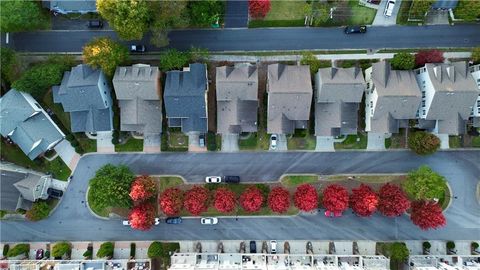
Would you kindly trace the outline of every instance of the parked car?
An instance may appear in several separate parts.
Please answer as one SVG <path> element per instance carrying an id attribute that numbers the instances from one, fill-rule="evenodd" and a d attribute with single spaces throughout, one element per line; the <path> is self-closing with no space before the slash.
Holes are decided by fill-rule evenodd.
<path id="1" fill-rule="evenodd" d="M 170 217 L 165 220 L 166 224 L 181 224 L 182 222 L 182 218 L 180 217 Z"/>
<path id="2" fill-rule="evenodd" d="M 214 225 L 218 223 L 218 218 L 212 217 L 209 217 L 205 218 L 201 218 L 201 224 L 206 225 Z"/>
<path id="3" fill-rule="evenodd" d="M 362 26 L 347 26 L 344 30 L 345 34 L 363 33 L 366 33 L 367 31 L 367 27 L 364 25 L 360 25 Z"/>
<path id="4" fill-rule="evenodd" d="M 276 254 L 277 248 L 277 244 L 276 240 L 271 240 L 270 243 L 271 248 L 270 251 L 271 249 L 271 254 Z"/>
<path id="5" fill-rule="evenodd" d="M 63 195 L 63 191 L 52 188 L 48 188 L 47 190 L 47 194 L 51 197 L 56 198 L 61 198 Z"/>
<path id="6" fill-rule="evenodd" d="M 143 45 L 131 45 L 130 50 L 132 52 L 141 53 L 146 51 L 146 47 Z"/>
<path id="7" fill-rule="evenodd" d="M 389 17 L 392 15 L 395 4 L 395 0 L 388 0 L 387 4 L 384 11 L 384 16 Z"/>
<path id="8" fill-rule="evenodd" d="M 160 218 L 155 218 L 155 223 L 153 224 L 158 225 L 160 224 Z"/>
<path id="9" fill-rule="evenodd" d="M 38 249 L 36 252 L 36 260 L 40 260 L 43 259 L 44 255 L 44 250 L 42 249 Z"/>
<path id="10" fill-rule="evenodd" d="M 224 181 L 227 183 L 239 183 L 240 181 L 240 177 L 238 176 L 224 176 Z"/>
<path id="11" fill-rule="evenodd" d="M 250 241 L 250 253 L 256 253 L 256 242 L 254 241 Z"/>
<path id="12" fill-rule="evenodd" d="M 272 134 L 271 137 L 271 149 L 276 149 L 277 145 L 277 136 L 276 134 Z"/>
<path id="13" fill-rule="evenodd" d="M 208 183 L 220 183 L 222 182 L 222 178 L 219 176 L 208 176 L 205 178 L 205 182 Z"/>
<path id="14" fill-rule="evenodd" d="M 99 29 L 103 28 L 103 21 L 101 20 L 89 20 L 88 23 L 88 28 L 95 29 Z"/>
<path id="15" fill-rule="evenodd" d="M 123 220 L 122 223 L 124 226 L 130 226 L 131 224 L 129 220 Z"/>
<path id="16" fill-rule="evenodd" d="M 205 148 L 205 136 L 206 135 L 203 134 L 199 135 L 199 146 L 203 148 L 204 146 Z"/>

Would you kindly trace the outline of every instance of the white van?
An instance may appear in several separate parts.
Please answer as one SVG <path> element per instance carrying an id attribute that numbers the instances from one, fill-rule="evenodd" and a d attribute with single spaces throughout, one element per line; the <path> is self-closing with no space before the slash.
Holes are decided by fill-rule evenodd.
<path id="1" fill-rule="evenodd" d="M 384 11 L 384 16 L 389 17 L 392 15 L 395 4 L 395 0 L 388 0 L 387 4 Z"/>

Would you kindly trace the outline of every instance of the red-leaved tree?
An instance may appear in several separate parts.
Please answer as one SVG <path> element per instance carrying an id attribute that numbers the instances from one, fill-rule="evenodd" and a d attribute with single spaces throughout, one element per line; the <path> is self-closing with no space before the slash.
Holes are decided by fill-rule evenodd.
<path id="1" fill-rule="evenodd" d="M 422 50 L 418 52 L 415 56 L 415 62 L 417 67 L 423 66 L 427 63 L 442 63 L 444 60 L 443 52 L 439 50 L 434 49 L 432 50 Z"/>
<path id="2" fill-rule="evenodd" d="M 155 182 L 151 177 L 143 175 L 144 176 L 137 176 L 134 180 L 131 185 L 131 189 L 129 194 L 131 198 L 134 202 L 140 202 L 149 199 L 155 195 L 156 191 L 156 186 Z"/>
<path id="3" fill-rule="evenodd" d="M 407 197 L 405 193 L 399 186 L 388 183 L 380 187 L 379 194 L 379 199 L 378 210 L 384 215 L 388 217 L 394 217 L 402 215 L 407 210 L 410 208 L 410 202 Z"/>
<path id="4" fill-rule="evenodd" d="M 187 211 L 193 215 L 199 215 L 203 212 L 207 210 L 210 202 L 210 196 L 209 192 L 206 188 L 199 186 L 194 186 L 194 187 L 187 191 L 185 194 L 184 206 Z"/>
<path id="5" fill-rule="evenodd" d="M 446 220 L 442 212 L 441 206 L 436 202 L 420 200 L 421 201 L 416 201 L 412 202 L 411 209 L 411 219 L 413 223 L 421 228 L 422 230 L 435 229 L 446 225 Z"/>
<path id="6" fill-rule="evenodd" d="M 268 196 L 268 205 L 273 212 L 279 213 L 283 213 L 287 211 L 290 206 L 290 196 L 289 191 L 282 187 L 276 187 L 271 190 L 271 191 Z"/>
<path id="7" fill-rule="evenodd" d="M 129 215 L 129 219 L 131 226 L 133 229 L 142 230 L 147 230 L 151 228 L 154 224 L 155 222 L 155 208 L 152 204 L 148 203 L 143 203 L 134 207 L 131 211 Z"/>
<path id="8" fill-rule="evenodd" d="M 378 196 L 372 188 L 366 185 L 362 184 L 357 188 L 352 189 L 352 193 L 350 196 L 350 205 L 353 211 L 358 215 L 363 217 L 367 217 L 372 215 L 376 210 L 379 200 Z"/>
<path id="9" fill-rule="evenodd" d="M 264 202 L 264 198 L 262 193 L 258 188 L 254 187 L 249 187 L 240 195 L 239 202 L 240 205 L 245 211 L 250 213 L 259 211 L 261 208 Z"/>
<path id="10" fill-rule="evenodd" d="M 270 10 L 271 6 L 270 0 L 250 0 L 248 1 L 249 7 L 249 13 L 251 17 L 256 19 L 260 18 L 264 18 Z"/>
<path id="11" fill-rule="evenodd" d="M 227 188 L 219 188 L 215 191 L 214 196 L 214 206 L 219 212 L 226 213 L 232 212 L 235 208 L 236 204 L 235 193 L 229 189 Z"/>
<path id="12" fill-rule="evenodd" d="M 342 185 L 333 184 L 326 187 L 323 191 L 323 195 L 322 204 L 325 209 L 329 211 L 336 212 L 343 212 L 348 207 L 349 197 L 348 192 Z"/>
<path id="13" fill-rule="evenodd" d="M 314 186 L 309 184 L 304 184 L 299 186 L 298 186 L 294 194 L 294 205 L 298 208 L 303 211 L 311 211 L 317 208 L 318 206 L 318 195 L 316 190 Z"/>
<path id="14" fill-rule="evenodd" d="M 168 216 L 177 216 L 180 212 L 183 206 L 183 201 L 184 195 L 183 191 L 177 188 L 169 188 L 162 192 L 160 196 L 159 201 L 160 208 L 163 213 Z"/>

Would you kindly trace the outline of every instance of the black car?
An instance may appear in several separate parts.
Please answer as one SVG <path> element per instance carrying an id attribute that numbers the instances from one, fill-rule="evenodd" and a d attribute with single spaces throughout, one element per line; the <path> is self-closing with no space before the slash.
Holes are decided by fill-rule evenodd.
<path id="1" fill-rule="evenodd" d="M 229 183 L 239 183 L 240 181 L 240 177 L 238 176 L 224 176 L 224 179 L 223 177 L 224 182 Z"/>
<path id="2" fill-rule="evenodd" d="M 131 45 L 130 48 L 130 52 L 138 53 L 142 53 L 146 51 L 146 47 L 143 45 Z"/>
<path id="3" fill-rule="evenodd" d="M 47 189 L 47 193 L 50 197 L 57 198 L 61 198 L 63 195 L 63 191 L 51 188 L 49 188 Z"/>
<path id="4" fill-rule="evenodd" d="M 103 28 L 103 21 L 101 20 L 89 20 L 88 23 L 88 28 L 95 29 L 99 29 Z"/>
<path id="5" fill-rule="evenodd" d="M 182 218 L 180 217 L 170 217 L 166 219 L 166 224 L 181 224 L 182 222 Z"/>
<path id="6" fill-rule="evenodd" d="M 345 34 L 362 33 L 366 33 L 367 31 L 367 27 L 364 25 L 360 26 L 347 26 L 344 31 L 345 33 Z"/>
<path id="7" fill-rule="evenodd" d="M 250 241 L 250 253 L 256 253 L 256 242 L 254 241 Z"/>

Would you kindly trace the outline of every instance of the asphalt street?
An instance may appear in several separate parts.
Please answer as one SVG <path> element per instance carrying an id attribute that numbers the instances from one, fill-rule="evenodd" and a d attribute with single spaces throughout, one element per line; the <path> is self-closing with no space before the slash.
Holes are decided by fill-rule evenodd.
<path id="1" fill-rule="evenodd" d="M 87 241 L 160 239 L 158 240 L 235 239 L 309 239 L 330 240 L 365 239 L 376 240 L 417 239 L 468 240 L 480 238 L 480 206 L 475 196 L 476 186 L 480 177 L 480 151 L 465 151 L 443 151 L 427 157 L 420 157 L 408 151 L 369 152 L 362 151 L 325 153 L 316 152 L 206 153 L 119 154 L 106 155 L 96 154 L 86 155 L 80 160 L 71 182 L 60 205 L 49 219 L 37 222 L 0 221 L 0 241 L 49 241 L 64 240 Z M 446 177 L 456 198 L 445 213 L 447 220 L 447 226 L 439 230 L 423 231 L 413 225 L 406 215 L 396 218 L 386 218 L 376 215 L 370 218 L 360 218 L 347 211 L 342 218 L 332 219 L 324 217 L 322 213 L 301 215 L 293 217 L 245 218 L 221 218 L 218 225 L 212 226 L 201 225 L 198 218 L 185 220 L 183 224 L 177 225 L 162 224 L 147 232 L 135 231 L 128 227 L 122 225 L 120 220 L 102 220 L 91 215 L 85 204 L 85 194 L 88 182 L 99 167 L 109 162 L 116 164 L 125 164 L 138 174 L 172 174 L 181 175 L 190 182 L 202 182 L 205 176 L 233 174 L 241 176 L 243 182 L 268 181 L 279 179 L 281 175 L 288 173 L 314 173 L 318 174 L 405 173 L 423 164 L 427 164 Z"/>
<path id="2" fill-rule="evenodd" d="M 368 49 L 397 48 L 474 47 L 480 45 L 480 24 L 466 24 L 451 26 L 447 25 L 425 26 L 409 26 L 369 27 L 367 34 L 355 34 L 347 35 L 343 33 L 343 28 L 283 28 L 241 29 L 221 29 L 177 30 L 169 33 L 170 47 L 186 50 L 192 46 L 205 48 L 211 51 L 231 51 L 292 50 L 335 49 Z M 14 33 L 10 35 L 10 46 L 18 51 L 27 52 L 81 52 L 83 45 L 96 37 L 108 36 L 117 39 L 115 32 L 109 30 L 105 31 L 74 30 L 72 31 L 49 31 Z M 126 44 L 146 44 L 149 52 L 161 50 L 148 45 L 150 37 L 148 33 L 141 41 L 122 42 Z M 5 39 L 2 35 L 2 44 Z"/>

